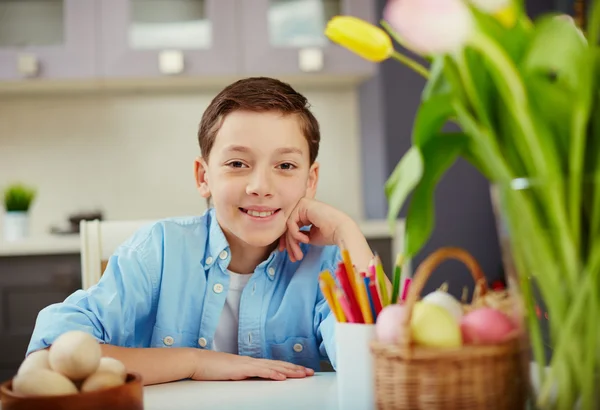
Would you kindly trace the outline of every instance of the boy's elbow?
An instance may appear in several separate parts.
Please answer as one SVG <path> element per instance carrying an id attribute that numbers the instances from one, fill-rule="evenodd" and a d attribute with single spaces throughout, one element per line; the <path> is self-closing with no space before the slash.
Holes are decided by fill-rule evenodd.
<path id="1" fill-rule="evenodd" d="M 86 312 L 61 304 L 54 304 L 43 309 L 39 312 L 31 338 L 25 356 L 30 354 L 35 351 L 49 348 L 60 335 L 70 331 L 82 331 L 88 333 L 100 341 L 102 341 L 102 332 L 98 331 L 98 326 L 90 316 Z"/>

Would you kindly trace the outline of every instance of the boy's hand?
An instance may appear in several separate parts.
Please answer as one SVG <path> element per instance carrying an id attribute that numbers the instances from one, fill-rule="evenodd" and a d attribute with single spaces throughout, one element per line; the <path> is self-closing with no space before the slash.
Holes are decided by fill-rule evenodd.
<path id="1" fill-rule="evenodd" d="M 340 235 L 343 227 L 354 222 L 347 215 L 336 209 L 324 203 L 312 199 L 302 198 L 295 207 L 288 219 L 287 224 L 287 230 L 280 239 L 279 248 L 280 251 L 287 248 L 290 259 L 294 262 L 302 259 L 303 255 L 299 245 L 300 242 L 313 244 L 318 246 L 335 245 L 341 245 L 340 241 L 341 239 Z M 301 231 L 300 228 L 310 225 L 310 231 Z"/>
<path id="2" fill-rule="evenodd" d="M 357 268 L 365 271 L 373 255 L 367 242 L 358 225 L 347 215 L 331 206 L 313 199 L 302 198 L 290 215 L 287 222 L 287 230 L 280 239 L 279 246 L 280 251 L 287 248 L 290 260 L 294 262 L 302 259 L 303 253 L 298 243 L 302 242 L 318 246 L 335 245 L 348 250 Z M 301 231 L 300 227 L 311 225 L 310 231 Z"/>
<path id="3" fill-rule="evenodd" d="M 285 380 L 288 378 L 302 378 L 314 375 L 314 371 L 310 369 L 290 363 L 281 361 L 254 358 L 219 352 L 199 350 L 196 359 L 195 370 L 191 377 L 194 380 L 216 381 L 227 380 L 241 380 L 255 377 L 274 380 Z"/>

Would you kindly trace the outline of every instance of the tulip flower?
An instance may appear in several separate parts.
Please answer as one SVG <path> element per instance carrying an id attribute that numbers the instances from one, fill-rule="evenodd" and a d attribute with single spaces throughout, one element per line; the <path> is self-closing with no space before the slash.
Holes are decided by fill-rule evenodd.
<path id="1" fill-rule="evenodd" d="M 477 8 L 483 12 L 492 15 L 506 27 L 512 27 L 516 20 L 516 7 L 512 0 L 470 0 L 471 3 Z"/>
<path id="2" fill-rule="evenodd" d="M 450 54 L 461 49 L 467 41 L 474 29 L 474 24 L 472 16 L 464 0 L 391 0 L 387 3 L 383 16 L 398 33 L 408 48 L 422 55 L 443 54 Z"/>
<path id="3" fill-rule="evenodd" d="M 374 62 L 380 62 L 386 60 L 393 54 L 394 50 L 392 42 L 388 34 L 382 29 L 356 17 L 348 16 L 336 16 L 329 21 L 326 27 L 325 34 L 331 41 L 340 45 L 350 50 L 364 59 Z"/>

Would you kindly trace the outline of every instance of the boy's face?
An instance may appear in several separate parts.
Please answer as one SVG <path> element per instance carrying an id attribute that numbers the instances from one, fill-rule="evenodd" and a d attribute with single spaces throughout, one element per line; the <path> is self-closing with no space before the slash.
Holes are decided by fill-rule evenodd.
<path id="1" fill-rule="evenodd" d="M 195 164 L 197 187 L 204 198 L 211 197 L 219 223 L 229 240 L 237 238 L 251 246 L 264 247 L 273 244 L 285 231 L 288 217 L 300 199 L 304 197 L 314 198 L 318 177 L 318 163 L 310 164 L 308 142 L 302 133 L 298 118 L 294 115 L 283 115 L 277 112 L 262 112 L 234 111 L 226 116 L 218 133 L 208 159 L 198 158 Z"/>

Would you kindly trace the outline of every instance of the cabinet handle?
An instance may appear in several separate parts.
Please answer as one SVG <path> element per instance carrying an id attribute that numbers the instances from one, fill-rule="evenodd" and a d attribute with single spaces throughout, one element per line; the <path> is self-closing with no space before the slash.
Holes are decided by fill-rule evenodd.
<path id="1" fill-rule="evenodd" d="M 300 70 L 304 72 L 315 72 L 323 70 L 324 61 L 323 50 L 319 48 L 303 48 L 298 51 L 298 62 Z"/>
<path id="2" fill-rule="evenodd" d="M 28 53 L 24 53 L 18 55 L 17 67 L 20 74 L 26 77 L 34 77 L 39 74 L 40 66 L 38 57 L 36 55 Z"/>
<path id="3" fill-rule="evenodd" d="M 164 50 L 159 53 L 159 69 L 162 74 L 172 75 L 175 74 L 181 74 L 184 69 L 184 57 L 182 52 L 177 50 Z"/>

